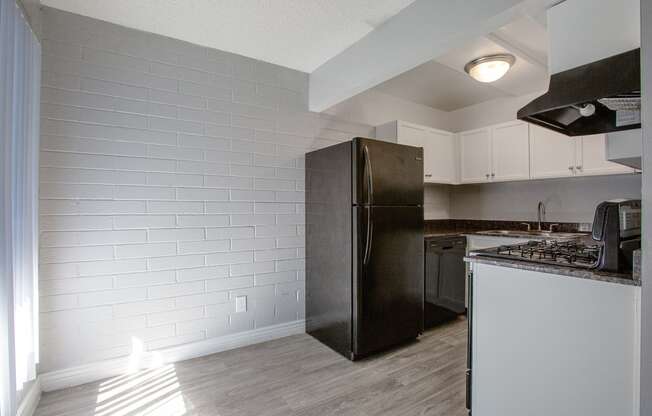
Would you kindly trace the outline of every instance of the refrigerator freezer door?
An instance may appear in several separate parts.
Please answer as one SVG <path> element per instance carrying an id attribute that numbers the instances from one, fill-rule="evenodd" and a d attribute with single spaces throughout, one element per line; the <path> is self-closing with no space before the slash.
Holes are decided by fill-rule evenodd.
<path id="1" fill-rule="evenodd" d="M 417 337 L 423 330 L 424 269 L 423 221 L 423 207 L 412 207 L 361 206 L 353 208 L 354 234 L 353 325 L 354 359 Z"/>
<path id="2" fill-rule="evenodd" d="M 403 206 L 423 204 L 423 149 L 415 147 L 362 138 L 354 138 L 353 143 L 353 205 L 392 205 Z"/>

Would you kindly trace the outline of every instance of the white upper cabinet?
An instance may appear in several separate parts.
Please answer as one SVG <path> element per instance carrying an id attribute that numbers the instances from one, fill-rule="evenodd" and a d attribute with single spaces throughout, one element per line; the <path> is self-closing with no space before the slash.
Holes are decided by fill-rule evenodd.
<path id="1" fill-rule="evenodd" d="M 533 179 L 560 177 L 603 175 L 633 173 L 634 169 L 606 160 L 606 136 L 602 134 L 586 136 L 570 137 L 532 124 L 530 128 L 531 136 L 531 175 Z"/>
<path id="2" fill-rule="evenodd" d="M 531 179 L 566 177 L 574 175 L 575 165 L 575 141 L 570 137 L 532 124 L 530 127 L 530 141 L 531 145 L 530 162 Z"/>
<path id="3" fill-rule="evenodd" d="M 529 129 L 528 124 L 519 121 L 515 121 L 481 129 L 460 133 L 461 183 L 475 183 L 491 181 L 503 181 L 526 180 L 530 178 L 529 153 Z"/>
<path id="4" fill-rule="evenodd" d="M 402 122 L 398 122 L 397 127 L 397 143 L 402 144 L 419 147 L 424 147 L 425 145 L 427 134 L 427 127 L 410 124 Z M 424 171 L 426 170 L 424 162 Z M 425 148 L 424 153 L 425 155 Z"/>
<path id="5" fill-rule="evenodd" d="M 466 132 L 459 133 L 460 151 L 460 183 L 476 183 L 489 181 L 491 177 L 491 168 L 490 164 L 491 154 L 491 132 L 489 128 L 485 128 Z"/>
<path id="6" fill-rule="evenodd" d="M 529 156 L 530 152 L 529 137 L 529 127 L 527 123 L 517 121 L 494 126 L 492 129 L 492 169 L 491 176 L 493 181 L 502 181 L 525 180 L 530 179 L 530 169 Z"/>
<path id="7" fill-rule="evenodd" d="M 571 137 L 531 124 L 517 120 L 456 134 L 402 121 L 391 122 L 376 128 L 376 136 L 380 139 L 394 141 L 400 144 L 422 147 L 424 152 L 424 182 L 446 184 L 499 182 L 520 180 L 634 173 L 634 169 L 606 160 L 606 134 Z"/>
<path id="8" fill-rule="evenodd" d="M 396 140 L 397 143 L 419 147 L 423 147 L 424 157 L 424 182 L 431 183 L 453 184 L 457 182 L 457 163 L 458 159 L 455 135 L 452 133 L 401 121 L 396 121 L 376 127 L 376 136 L 379 138 Z"/>
<path id="9" fill-rule="evenodd" d="M 429 129 L 424 145 L 425 182 L 452 184 L 457 182 L 457 163 L 458 157 L 457 153 L 456 138 L 453 133 L 433 129 Z"/>
<path id="10" fill-rule="evenodd" d="M 576 160 L 575 171 L 576 175 L 584 176 L 597 175 L 628 173 L 634 173 L 634 169 L 620 164 L 608 161 L 606 157 L 606 135 L 602 134 L 586 136 L 576 138 Z"/>

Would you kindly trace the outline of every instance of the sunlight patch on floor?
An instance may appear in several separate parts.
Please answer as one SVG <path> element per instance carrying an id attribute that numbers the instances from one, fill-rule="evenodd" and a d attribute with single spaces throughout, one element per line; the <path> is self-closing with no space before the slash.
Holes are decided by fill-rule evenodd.
<path id="1" fill-rule="evenodd" d="M 126 374 L 109 379 L 99 385 L 93 416 L 181 416 L 187 413 L 186 402 L 183 396 L 174 364 L 164 364 L 160 354 L 146 352 L 144 345 L 138 338 L 132 338 L 132 353 L 129 358 L 129 363 Z"/>

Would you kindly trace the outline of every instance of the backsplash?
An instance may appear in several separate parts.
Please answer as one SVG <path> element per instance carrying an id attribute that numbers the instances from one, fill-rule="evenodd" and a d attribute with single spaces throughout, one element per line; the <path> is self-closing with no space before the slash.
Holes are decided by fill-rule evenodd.
<path id="1" fill-rule="evenodd" d="M 456 218 L 463 219 L 517 221 L 535 221 L 537 217 L 537 206 L 539 201 L 545 202 L 546 210 L 545 220 L 554 223 L 592 222 L 595 208 L 602 201 L 617 198 L 641 199 L 641 175 L 608 175 L 602 176 L 569 178 L 457 185 L 440 185 L 426 184 L 424 198 L 424 215 L 427 220 Z"/>

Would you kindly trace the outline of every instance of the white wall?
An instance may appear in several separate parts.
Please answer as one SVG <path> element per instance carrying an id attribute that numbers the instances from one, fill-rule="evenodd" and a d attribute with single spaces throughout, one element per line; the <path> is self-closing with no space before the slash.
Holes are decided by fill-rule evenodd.
<path id="1" fill-rule="evenodd" d="M 638 48 L 640 47 L 640 0 L 572 0 L 558 4 L 547 11 L 547 20 L 550 46 L 549 65 L 550 73 L 554 74 Z"/>
<path id="2" fill-rule="evenodd" d="M 450 131 L 457 132 L 471 130 L 491 125 L 516 120 L 516 115 L 518 110 L 545 92 L 545 91 L 514 97 L 506 97 L 496 99 L 470 106 L 448 113 L 451 127 Z"/>
<path id="3" fill-rule="evenodd" d="M 424 218 L 428 220 L 447 219 L 452 218 L 451 207 L 451 189 L 454 187 L 450 185 L 430 184 L 426 184 L 424 191 Z"/>
<path id="4" fill-rule="evenodd" d="M 41 316 L 42 372 L 128 355 L 139 341 L 150 351 L 304 318 L 304 152 L 358 136 L 373 136 L 373 128 L 307 112 L 307 74 L 46 8 L 44 12 L 41 173 Z M 248 296 L 248 312 L 235 313 L 234 296 Z"/>
<path id="5" fill-rule="evenodd" d="M 445 130 L 451 130 L 455 127 L 451 122 L 450 113 L 398 98 L 374 89 L 370 89 L 328 109 L 324 112 L 340 118 L 376 126 L 395 120 L 400 120 Z"/>
<path id="6" fill-rule="evenodd" d="M 596 204 L 605 200 L 617 198 L 641 198 L 641 175 L 611 175 L 609 176 L 585 177 L 487 184 L 451 186 L 450 209 L 451 218 L 464 219 L 507 220 L 533 221 L 537 219 L 537 201 L 543 201 L 546 205 L 546 220 L 551 221 L 592 223 Z"/>

